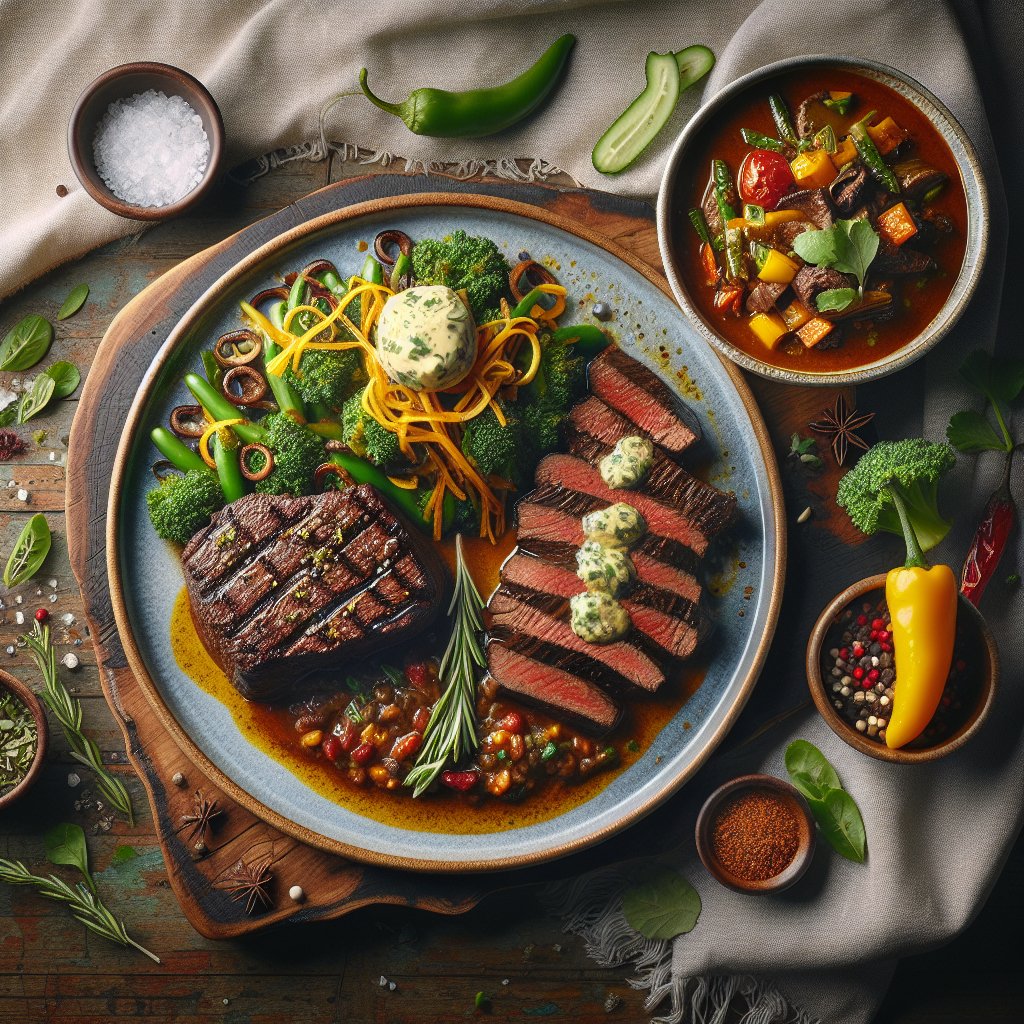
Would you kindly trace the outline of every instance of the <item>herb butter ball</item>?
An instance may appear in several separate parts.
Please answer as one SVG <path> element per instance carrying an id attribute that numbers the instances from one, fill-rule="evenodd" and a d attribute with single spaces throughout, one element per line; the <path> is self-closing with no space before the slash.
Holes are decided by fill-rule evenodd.
<path id="1" fill-rule="evenodd" d="M 385 304 L 378 320 L 376 346 L 380 362 L 392 380 L 417 391 L 432 391 L 449 387 L 459 382 L 470 372 L 477 355 L 476 327 L 471 313 L 455 291 L 443 285 L 413 286 L 389 298 Z"/>

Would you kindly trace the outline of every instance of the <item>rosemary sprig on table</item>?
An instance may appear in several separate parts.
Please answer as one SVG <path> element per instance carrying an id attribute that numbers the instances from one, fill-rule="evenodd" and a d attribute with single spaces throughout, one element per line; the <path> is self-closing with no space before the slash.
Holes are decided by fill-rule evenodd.
<path id="1" fill-rule="evenodd" d="M 49 626 L 41 625 L 38 621 L 33 624 L 33 632 L 22 637 L 29 648 L 44 681 L 43 700 L 59 722 L 70 747 L 72 756 L 95 773 L 97 786 L 111 806 L 126 817 L 130 825 L 134 825 L 131 798 L 122 782 L 108 773 L 102 761 L 101 753 L 95 742 L 82 732 L 82 705 L 66 688 L 59 678 L 55 650 L 52 643 Z"/>
<path id="2" fill-rule="evenodd" d="M 457 764 L 463 757 L 476 749 L 478 744 L 475 728 L 475 691 L 477 670 L 486 664 L 480 644 L 482 599 L 465 564 L 461 535 L 456 536 L 456 565 L 454 593 L 448 611 L 449 618 L 454 618 L 449 642 L 440 663 L 439 676 L 444 690 L 434 708 L 424 732 L 424 742 L 415 765 L 405 779 L 405 784 L 414 786 L 414 797 L 421 795 L 434 781 L 449 762 Z"/>
<path id="3" fill-rule="evenodd" d="M 0 880 L 15 885 L 32 885 L 40 896 L 68 905 L 74 917 L 90 930 L 107 939 L 123 946 L 132 946 L 159 964 L 159 957 L 132 939 L 127 933 L 124 926 L 84 884 L 80 883 L 73 888 L 53 874 L 47 877 L 34 875 L 19 861 L 0 859 Z"/>

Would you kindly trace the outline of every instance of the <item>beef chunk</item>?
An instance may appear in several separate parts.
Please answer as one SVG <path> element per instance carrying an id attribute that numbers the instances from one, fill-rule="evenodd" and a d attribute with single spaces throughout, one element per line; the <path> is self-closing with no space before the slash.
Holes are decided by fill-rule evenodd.
<path id="1" fill-rule="evenodd" d="M 842 216 L 848 218 L 855 210 L 863 205 L 873 187 L 867 169 L 859 163 L 853 163 L 841 172 L 831 184 L 828 191 L 837 210 Z"/>
<path id="2" fill-rule="evenodd" d="M 917 274 L 934 269 L 936 265 L 933 259 L 926 254 L 905 246 L 896 246 L 885 239 L 881 239 L 877 254 L 871 268 L 875 273 L 896 275 Z"/>
<path id="3" fill-rule="evenodd" d="M 806 265 L 799 270 L 791 283 L 792 287 L 800 302 L 813 312 L 817 309 L 816 298 L 823 291 L 835 289 L 857 287 L 857 281 L 852 275 L 844 274 L 831 268 Z"/>
<path id="4" fill-rule="evenodd" d="M 823 188 L 816 188 L 791 193 L 783 197 L 779 204 L 780 209 L 798 210 L 815 226 L 820 229 L 826 229 L 832 227 L 834 222 L 832 205 L 827 189 Z"/>
<path id="5" fill-rule="evenodd" d="M 746 308 L 748 313 L 766 313 L 776 308 L 777 301 L 786 290 L 789 285 L 773 282 L 759 281 L 748 294 L 746 300 Z"/>

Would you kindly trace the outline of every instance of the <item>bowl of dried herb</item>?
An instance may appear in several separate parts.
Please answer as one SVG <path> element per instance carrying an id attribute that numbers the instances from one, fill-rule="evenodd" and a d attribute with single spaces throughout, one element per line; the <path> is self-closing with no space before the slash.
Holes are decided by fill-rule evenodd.
<path id="1" fill-rule="evenodd" d="M 29 790 L 37 777 L 45 759 L 48 736 L 48 724 L 42 704 L 31 689 L 8 672 L 0 670 L 0 811 L 4 810 Z"/>

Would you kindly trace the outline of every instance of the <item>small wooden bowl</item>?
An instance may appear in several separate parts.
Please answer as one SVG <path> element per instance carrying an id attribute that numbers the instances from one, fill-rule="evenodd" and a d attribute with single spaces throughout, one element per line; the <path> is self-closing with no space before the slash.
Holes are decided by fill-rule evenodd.
<path id="1" fill-rule="evenodd" d="M 140 62 L 117 66 L 105 72 L 89 85 L 77 101 L 68 126 L 68 150 L 76 175 L 87 192 L 100 204 L 114 213 L 127 218 L 149 221 L 165 220 L 181 213 L 198 203 L 212 186 L 219 170 L 224 149 L 224 127 L 219 108 L 207 89 L 196 79 L 181 69 L 162 63 Z M 124 202 L 112 193 L 97 172 L 93 156 L 93 140 L 97 125 L 111 103 L 150 89 L 185 99 L 201 118 L 210 143 L 210 154 L 204 176 L 191 191 L 175 203 L 159 207 L 147 207 Z"/>
<path id="2" fill-rule="evenodd" d="M 28 708 L 35 721 L 37 736 L 35 756 L 24 778 L 6 794 L 0 795 L 0 810 L 6 809 L 30 789 L 39 774 L 45 759 L 48 742 L 48 724 L 43 706 L 33 691 L 10 673 L 0 670 L 0 687 L 9 691 Z"/>
<path id="3" fill-rule="evenodd" d="M 829 632 L 847 606 L 876 591 L 884 591 L 886 574 L 879 574 L 857 582 L 835 597 L 824 610 L 815 625 L 808 642 L 806 652 L 806 673 L 811 696 L 819 712 L 833 731 L 849 745 L 870 756 L 893 763 L 912 764 L 937 760 L 959 749 L 977 732 L 991 709 L 1000 673 L 997 647 L 993 635 L 981 614 L 963 595 L 959 596 L 958 613 L 958 631 L 964 627 L 973 632 L 972 645 L 979 660 L 976 701 L 960 726 L 946 738 L 932 745 L 925 745 L 919 741 L 902 748 L 893 749 L 858 732 L 833 706 L 827 683 L 822 674 L 822 652 Z"/>
<path id="4" fill-rule="evenodd" d="M 738 892 L 751 893 L 779 892 L 795 884 L 805 873 L 811 862 L 816 842 L 815 825 L 806 800 L 791 784 L 773 776 L 762 774 L 750 774 L 733 779 L 716 789 L 705 802 L 698 816 L 695 833 L 697 851 L 708 872 L 725 886 Z M 715 854 L 712 831 L 718 811 L 727 800 L 742 792 L 753 792 L 766 790 L 786 801 L 794 812 L 799 826 L 799 845 L 793 858 L 785 869 L 773 877 L 760 881 L 746 880 L 730 872 Z"/>

